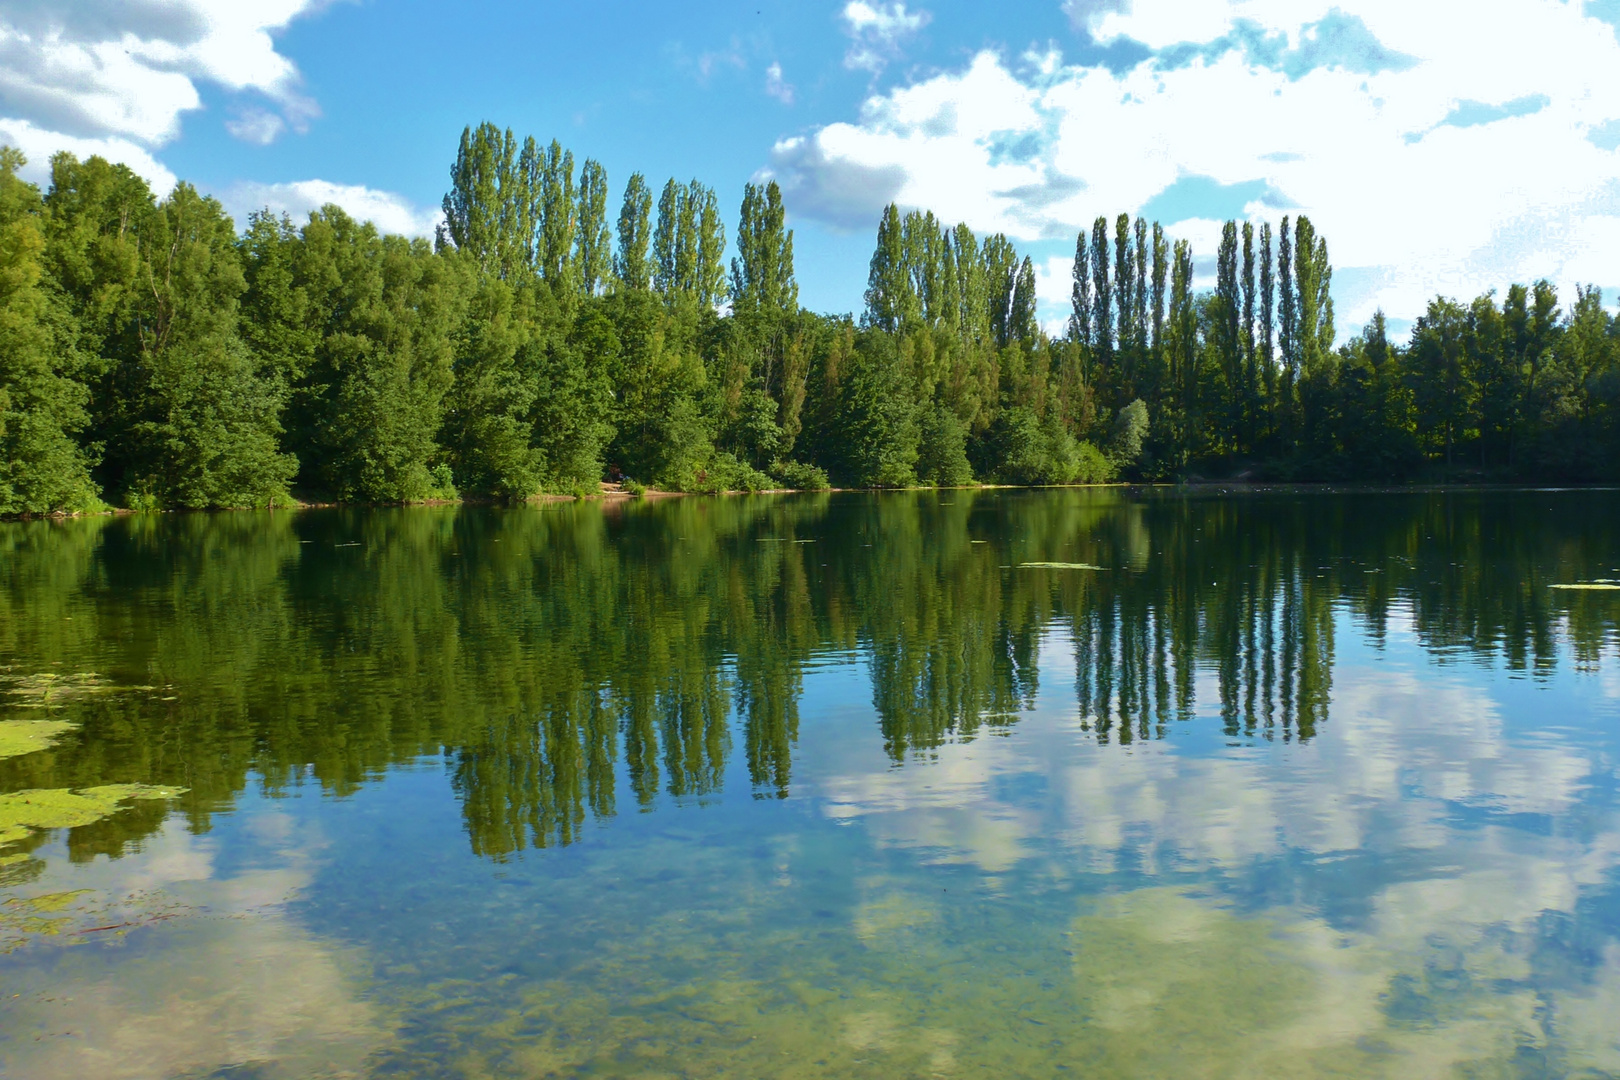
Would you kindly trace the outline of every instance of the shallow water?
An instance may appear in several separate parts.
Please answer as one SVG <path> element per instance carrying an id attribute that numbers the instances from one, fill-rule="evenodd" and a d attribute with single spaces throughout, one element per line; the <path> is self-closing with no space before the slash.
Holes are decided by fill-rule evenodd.
<path id="1" fill-rule="evenodd" d="M 1620 1063 L 1620 592 L 1553 587 L 1620 581 L 1620 492 L 1198 495 L 1108 490 L 685 499 L 627 504 L 165 516 L 0 525 L 0 1073 L 8 1077 L 1615 1076 Z"/>

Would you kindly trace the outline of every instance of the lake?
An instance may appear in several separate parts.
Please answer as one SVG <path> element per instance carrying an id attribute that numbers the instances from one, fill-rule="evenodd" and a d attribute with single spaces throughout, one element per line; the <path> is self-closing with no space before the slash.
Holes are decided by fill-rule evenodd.
<path id="1" fill-rule="evenodd" d="M 637 502 L 145 516 L 0 524 L 0 1073 L 8 1077 L 1591 1077 L 1620 1075 L 1620 513 L 1617 491 L 1271 492 L 1082 489 L 688 498 Z"/>

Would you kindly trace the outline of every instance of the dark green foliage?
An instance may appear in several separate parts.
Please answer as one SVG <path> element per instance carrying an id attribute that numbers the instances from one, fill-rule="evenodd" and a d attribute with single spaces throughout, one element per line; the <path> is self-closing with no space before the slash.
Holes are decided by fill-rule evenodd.
<path id="1" fill-rule="evenodd" d="M 865 487 L 907 486 L 916 482 L 919 435 L 916 405 L 912 402 L 893 335 L 868 331 L 858 337 L 842 383 L 835 424 L 833 474 L 847 484 Z"/>
<path id="2" fill-rule="evenodd" d="M 298 280 L 308 297 L 308 318 L 320 335 L 311 366 L 295 392 L 294 418 L 304 486 L 337 499 L 365 501 L 409 501 L 453 496 L 446 456 L 437 441 L 454 375 L 455 336 L 466 315 L 467 275 L 458 261 L 434 254 L 424 242 L 379 234 L 373 225 L 356 223 L 338 207 L 329 206 L 314 214 L 303 230 Z"/>
<path id="3" fill-rule="evenodd" d="M 920 418 L 918 456 L 915 471 L 920 481 L 941 486 L 957 486 L 972 483 L 972 469 L 966 452 L 967 430 L 957 416 L 942 404 L 934 404 L 924 409 Z"/>

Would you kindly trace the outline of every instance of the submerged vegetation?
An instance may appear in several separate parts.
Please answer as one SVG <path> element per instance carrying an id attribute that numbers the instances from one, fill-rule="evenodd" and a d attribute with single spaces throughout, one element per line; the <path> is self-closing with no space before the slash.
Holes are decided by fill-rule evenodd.
<path id="1" fill-rule="evenodd" d="M 1356 338 L 1337 347 L 1327 243 L 1306 218 L 1226 225 L 1213 292 L 1195 291 L 1191 247 L 1139 218 L 1100 219 L 1077 239 L 1069 327 L 1053 338 L 1037 323 L 1034 266 L 1009 240 L 890 206 L 881 219 L 861 315 L 817 315 L 800 306 L 787 211 L 776 183 L 747 184 L 732 237 L 713 189 L 696 180 L 653 188 L 639 172 L 626 181 L 616 215 L 601 164 L 485 124 L 462 135 L 436 241 L 385 235 L 330 205 L 301 222 L 259 213 L 240 224 L 185 182 L 160 197 L 124 165 L 57 154 L 44 192 L 18 178 L 22 156 L 0 148 L 0 515 L 98 508 L 285 506 L 294 498 L 377 503 L 596 491 L 603 478 L 682 491 L 863 486 L 1065 483 L 1210 474 L 1321 479 L 1453 476 L 1613 480 L 1620 457 L 1620 327 L 1592 288 L 1566 308 L 1546 281 L 1464 304 L 1437 297 L 1404 345 L 1388 340 L 1381 314 Z"/>

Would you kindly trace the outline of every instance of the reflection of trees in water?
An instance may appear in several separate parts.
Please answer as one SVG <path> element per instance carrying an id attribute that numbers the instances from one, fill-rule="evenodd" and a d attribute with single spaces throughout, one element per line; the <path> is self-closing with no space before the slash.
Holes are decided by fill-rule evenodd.
<path id="1" fill-rule="evenodd" d="M 1011 723 L 1035 701 L 1042 641 L 1072 638 L 1080 719 L 1104 743 L 1160 738 L 1195 715 L 1199 687 L 1212 685 L 1227 736 L 1307 739 L 1329 719 L 1335 609 L 1351 611 L 1376 647 L 1398 614 L 1436 656 L 1498 657 L 1514 669 L 1548 672 L 1566 642 L 1581 667 L 1595 666 L 1617 639 L 1617 606 L 1608 595 L 1555 593 L 1546 586 L 1612 568 L 1615 494 L 1557 498 L 1489 494 L 1200 498 L 1103 490 L 688 500 L 630 505 L 166 516 L 10 525 L 0 529 L 0 664 L 50 664 L 163 691 L 89 696 L 59 710 L 79 726 L 52 749 L 0 762 L 0 791 L 140 782 L 188 787 L 180 806 L 198 831 L 254 777 L 270 793 L 308 782 L 343 796 L 402 760 L 444 753 L 475 851 L 490 856 L 576 839 L 584 822 L 667 796 L 702 799 L 720 790 L 736 741 L 756 796 L 789 793 L 805 669 L 827 653 L 865 656 L 883 747 L 897 762 Z M 70 858 L 118 853 L 156 827 L 158 808 L 142 805 L 69 835 Z M 1041 560 L 1098 565 L 1106 571 L 1022 568 Z"/>

